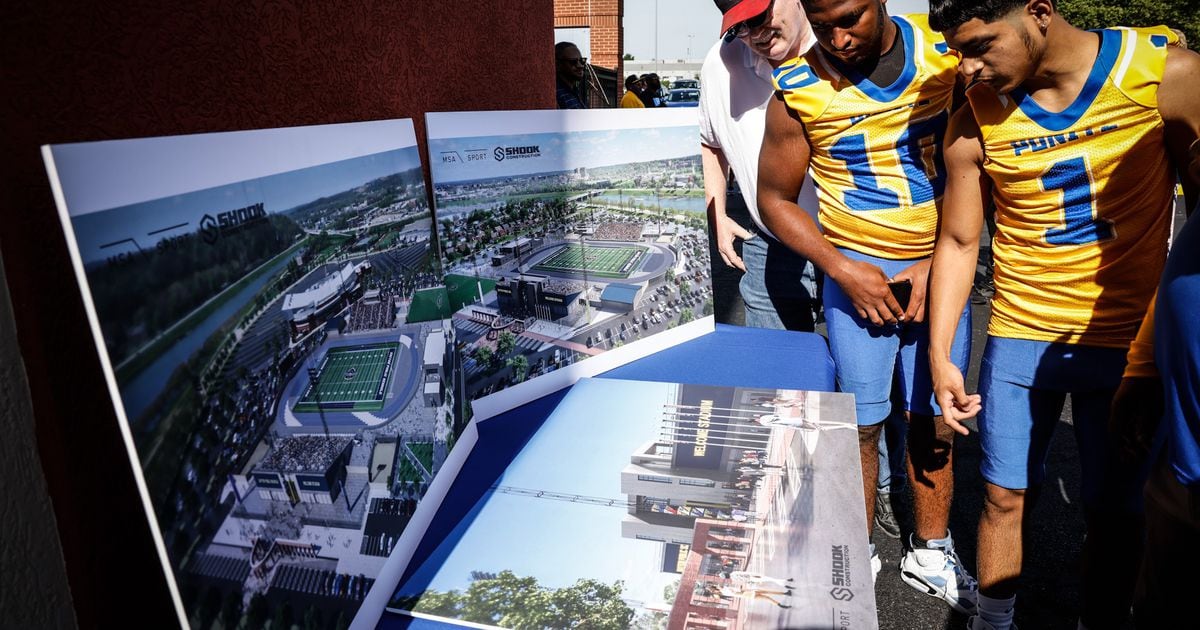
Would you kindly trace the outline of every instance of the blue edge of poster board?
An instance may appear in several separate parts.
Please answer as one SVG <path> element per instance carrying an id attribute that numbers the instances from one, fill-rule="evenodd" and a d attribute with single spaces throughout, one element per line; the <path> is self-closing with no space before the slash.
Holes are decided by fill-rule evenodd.
<path id="1" fill-rule="evenodd" d="M 598 377 L 605 378 L 747 387 L 759 387 L 830 391 L 835 389 L 834 365 L 824 338 L 816 334 L 748 328 L 717 324 L 715 331 L 606 372 Z M 419 544 L 401 583 L 409 579 L 414 568 L 447 553 L 451 546 L 438 547 L 453 537 L 460 536 L 469 524 L 463 521 L 466 515 L 565 396 L 568 390 L 561 390 L 490 419 L 479 425 L 479 439 Z M 456 628 L 460 626 L 385 612 L 376 627 L 388 629 L 429 629 Z"/>

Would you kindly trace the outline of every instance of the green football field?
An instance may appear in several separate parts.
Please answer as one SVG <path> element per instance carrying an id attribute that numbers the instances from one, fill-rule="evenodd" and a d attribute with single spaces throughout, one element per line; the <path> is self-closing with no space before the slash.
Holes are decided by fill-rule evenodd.
<path id="1" fill-rule="evenodd" d="M 451 311 L 457 311 L 466 305 L 477 301 L 480 292 L 486 294 L 495 289 L 496 280 L 488 278 L 476 278 L 472 276 L 453 274 L 447 274 L 444 280 L 448 293 Z"/>
<path id="2" fill-rule="evenodd" d="M 452 312 L 449 307 L 450 303 L 446 288 L 442 286 L 416 290 L 413 295 L 406 320 L 407 323 L 415 323 L 449 318 Z"/>
<path id="3" fill-rule="evenodd" d="M 584 250 L 586 253 L 586 272 L 600 277 L 627 278 L 636 267 L 635 263 L 645 252 L 645 248 L 630 246 L 613 247 L 589 245 L 582 247 L 578 245 L 566 245 L 552 255 L 532 267 L 533 271 L 550 271 L 582 274 L 585 270 Z"/>
<path id="4" fill-rule="evenodd" d="M 336 409 L 358 411 L 370 411 L 382 408 L 386 391 L 392 376 L 391 366 L 399 346 L 396 342 L 334 348 L 328 351 L 324 360 L 315 386 L 310 386 L 294 407 L 295 412 L 318 412 L 318 404 L 325 409 Z"/>

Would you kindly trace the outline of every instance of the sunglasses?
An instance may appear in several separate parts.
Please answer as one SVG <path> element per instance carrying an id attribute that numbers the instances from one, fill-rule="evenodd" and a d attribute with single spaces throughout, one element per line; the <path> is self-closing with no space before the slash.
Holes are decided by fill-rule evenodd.
<path id="1" fill-rule="evenodd" d="M 771 17 L 773 6 L 773 0 L 764 12 L 754 17 L 735 24 L 726 31 L 722 38 L 725 43 L 729 43 L 735 39 L 748 35 L 750 31 L 760 27 Z"/>
<path id="2" fill-rule="evenodd" d="M 557 60 L 566 64 L 584 66 L 588 63 L 586 58 L 577 58 L 573 59 L 567 58 L 560 58 Z"/>

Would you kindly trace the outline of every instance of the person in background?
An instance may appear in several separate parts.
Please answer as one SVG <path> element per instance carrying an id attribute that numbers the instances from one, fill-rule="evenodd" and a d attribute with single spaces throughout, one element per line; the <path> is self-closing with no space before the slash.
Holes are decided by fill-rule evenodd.
<path id="1" fill-rule="evenodd" d="M 666 107 L 665 93 L 662 87 L 660 77 L 655 73 L 648 73 L 641 76 L 644 83 L 643 93 L 640 96 L 645 107 Z"/>
<path id="2" fill-rule="evenodd" d="M 723 15 L 720 38 L 707 53 L 701 70 L 700 119 L 701 151 L 706 203 L 719 254 L 726 265 L 744 271 L 739 286 L 747 326 L 813 332 L 817 282 L 813 265 L 778 241 L 762 222 L 756 200 L 759 152 L 765 127 L 765 112 L 775 90 L 771 82 L 771 70 L 784 61 L 807 52 L 816 41 L 798 0 L 780 0 L 773 5 L 770 0 L 715 0 Z M 754 226 L 748 231 L 728 216 L 725 206 L 729 171 L 740 185 L 741 195 Z M 817 206 L 816 192 L 810 182 L 800 194 L 799 205 L 815 217 Z M 734 246 L 737 239 L 743 240 L 741 257 Z"/>
<path id="3" fill-rule="evenodd" d="M 588 107 L 580 92 L 586 68 L 586 62 L 575 43 L 565 42 L 558 42 L 555 46 L 556 78 L 556 96 L 558 109 L 584 109 Z"/>
<path id="4" fill-rule="evenodd" d="M 642 80 L 636 75 L 629 75 L 625 81 L 625 93 L 620 102 L 620 108 L 644 108 L 645 106 L 640 98 L 640 94 L 644 86 Z"/>

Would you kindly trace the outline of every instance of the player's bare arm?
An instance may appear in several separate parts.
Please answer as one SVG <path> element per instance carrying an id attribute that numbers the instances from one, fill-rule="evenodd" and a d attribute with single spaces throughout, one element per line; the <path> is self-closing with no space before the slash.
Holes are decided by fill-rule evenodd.
<path id="1" fill-rule="evenodd" d="M 729 168 L 728 160 L 720 148 L 712 147 L 701 143 L 702 168 L 707 212 L 710 225 L 714 227 L 718 250 L 724 263 L 728 266 L 737 268 L 744 272 L 746 269 L 744 263 L 736 252 L 734 245 L 735 239 L 747 240 L 752 234 L 727 216 L 726 209 L 727 175 Z"/>
<path id="2" fill-rule="evenodd" d="M 943 411 L 945 423 L 964 436 L 969 431 L 960 422 L 975 416 L 981 407 L 980 395 L 966 393 L 964 376 L 950 359 L 951 348 L 959 317 L 969 297 L 977 258 L 984 213 L 984 200 L 990 192 L 990 182 L 983 170 L 983 149 L 979 129 L 969 108 L 963 107 L 953 114 L 949 122 L 944 148 L 944 158 L 947 170 L 947 182 L 942 206 L 941 225 L 932 260 L 929 307 L 930 331 L 930 363 L 935 397 Z"/>
<path id="3" fill-rule="evenodd" d="M 1170 47 L 1168 51 L 1162 82 L 1158 90 L 1158 110 L 1164 121 L 1167 148 L 1183 185 L 1188 212 L 1192 212 L 1200 198 L 1200 173 L 1191 172 L 1199 169 L 1189 169 L 1194 157 L 1189 151 L 1200 136 L 1200 99 L 1196 99 L 1196 88 L 1200 83 L 1200 54 L 1180 47 Z"/>
<path id="4" fill-rule="evenodd" d="M 769 103 L 766 116 L 766 128 L 759 162 L 758 207 L 764 223 L 779 240 L 812 262 L 841 287 L 852 302 L 859 315 L 877 325 L 895 322 L 904 317 L 904 312 L 896 301 L 887 285 L 887 276 L 877 267 L 868 263 L 852 260 L 838 252 L 824 237 L 813 220 L 795 203 L 804 182 L 810 158 L 810 147 L 802 123 L 780 98 L 775 98 Z"/>

